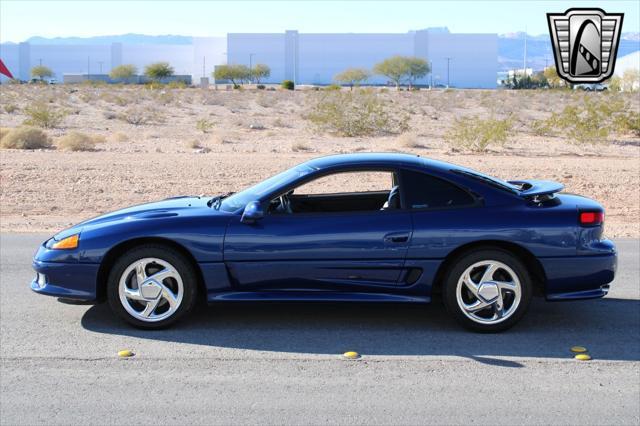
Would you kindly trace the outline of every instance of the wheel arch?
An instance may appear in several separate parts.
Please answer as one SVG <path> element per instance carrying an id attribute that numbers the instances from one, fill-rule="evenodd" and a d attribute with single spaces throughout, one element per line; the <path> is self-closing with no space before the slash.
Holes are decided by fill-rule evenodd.
<path id="1" fill-rule="evenodd" d="M 111 268 L 119 257 L 127 251 L 133 248 L 147 244 L 155 244 L 164 246 L 175 250 L 185 257 L 189 262 L 193 268 L 198 278 L 198 288 L 199 296 L 206 297 L 206 291 L 202 271 L 197 262 L 190 251 L 182 245 L 170 239 L 159 237 L 138 237 L 121 242 L 109 249 L 101 261 L 97 276 L 96 289 L 97 301 L 106 301 L 106 291 L 109 272 Z"/>
<path id="2" fill-rule="evenodd" d="M 444 278 L 447 271 L 457 259 L 469 252 L 479 249 L 500 249 L 508 252 L 514 255 L 523 262 L 525 266 L 531 275 L 534 292 L 537 296 L 544 295 L 545 291 L 546 274 L 539 260 L 527 249 L 521 245 L 511 242 L 499 240 L 481 240 L 468 243 L 456 248 L 448 254 L 440 265 L 436 273 L 432 287 L 432 293 L 441 293 Z"/>

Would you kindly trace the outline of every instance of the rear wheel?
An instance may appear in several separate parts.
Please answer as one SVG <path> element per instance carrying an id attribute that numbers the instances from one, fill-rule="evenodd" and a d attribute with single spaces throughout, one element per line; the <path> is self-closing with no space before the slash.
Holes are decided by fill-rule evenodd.
<path id="1" fill-rule="evenodd" d="M 465 254 L 456 261 L 446 274 L 443 291 L 445 304 L 449 312 L 464 326 L 475 331 L 484 332 L 496 332 L 506 330 L 515 324 L 525 313 L 529 305 L 532 294 L 532 286 L 529 274 L 523 263 L 515 256 L 506 251 L 495 249 L 480 249 Z"/>
<path id="2" fill-rule="evenodd" d="M 195 303 L 197 290 L 197 277 L 190 263 L 179 253 L 167 247 L 156 245 L 144 245 L 132 249 L 124 253 L 116 262 L 110 272 L 107 288 L 108 299 L 112 310 L 127 322 L 137 327 L 147 329 L 156 329 L 168 327 L 192 310 Z"/>

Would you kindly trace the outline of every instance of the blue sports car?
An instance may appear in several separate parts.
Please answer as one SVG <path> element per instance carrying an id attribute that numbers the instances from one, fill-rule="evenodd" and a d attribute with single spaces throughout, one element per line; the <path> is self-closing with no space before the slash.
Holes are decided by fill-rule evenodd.
<path id="1" fill-rule="evenodd" d="M 167 327 L 188 314 L 199 300 L 210 302 L 275 301 L 429 302 L 434 294 L 440 294 L 450 314 L 463 325 L 478 332 L 502 331 L 515 324 L 525 313 L 534 294 L 553 301 L 604 297 L 616 271 L 617 257 L 614 244 L 603 236 L 604 207 L 589 198 L 561 192 L 564 185 L 549 181 L 527 180 L 506 182 L 466 168 L 413 155 L 372 153 L 327 156 L 303 163 L 240 192 L 210 197 L 182 196 L 120 210 L 84 222 L 59 233 L 39 246 L 32 265 L 37 273 L 30 287 L 38 293 L 88 302 L 108 301 L 113 311 L 130 324 L 147 329 Z"/>

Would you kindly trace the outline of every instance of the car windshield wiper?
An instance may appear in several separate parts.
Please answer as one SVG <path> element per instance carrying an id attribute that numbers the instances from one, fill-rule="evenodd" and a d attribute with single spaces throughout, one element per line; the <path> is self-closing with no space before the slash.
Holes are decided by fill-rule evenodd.
<path id="1" fill-rule="evenodd" d="M 213 208 L 218 209 L 222 200 L 225 198 L 229 197 L 231 195 L 235 193 L 233 192 L 230 192 L 216 196 L 212 198 L 207 202 L 207 206 L 210 207 L 214 206 L 213 207 Z"/>

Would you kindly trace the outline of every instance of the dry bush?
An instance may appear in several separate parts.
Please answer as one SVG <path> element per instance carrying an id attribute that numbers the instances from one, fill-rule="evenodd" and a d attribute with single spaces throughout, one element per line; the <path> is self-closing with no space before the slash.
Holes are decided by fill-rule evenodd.
<path id="1" fill-rule="evenodd" d="M 94 136 L 74 131 L 63 136 L 57 140 L 56 145 L 59 149 L 69 151 L 94 151 L 96 144 L 105 142 L 105 138 L 96 134 Z"/>
<path id="2" fill-rule="evenodd" d="M 54 128 L 59 127 L 67 113 L 59 110 L 44 102 L 37 102 L 27 106 L 24 110 L 25 114 L 30 118 L 24 121 L 24 125 L 35 126 L 45 128 Z"/>
<path id="3" fill-rule="evenodd" d="M 347 137 L 362 136 L 372 136 L 393 133 L 401 133 L 408 130 L 408 115 L 397 117 L 391 113 L 392 109 L 387 102 L 371 90 L 355 90 L 357 91 L 341 92 L 335 91 L 321 92 L 306 118 L 316 125 L 321 130 Z"/>
<path id="4" fill-rule="evenodd" d="M 124 111 L 119 117 L 122 120 L 130 124 L 135 125 L 140 125 L 157 123 L 161 123 L 164 121 L 164 117 L 160 113 L 158 110 L 152 108 L 132 107 Z"/>
<path id="5" fill-rule="evenodd" d="M 193 140 L 187 143 L 187 147 L 193 149 L 198 149 L 202 148 L 202 144 L 201 141 L 197 140 Z"/>
<path id="6" fill-rule="evenodd" d="M 272 123 L 273 127 L 285 128 L 289 128 L 293 127 L 291 124 L 284 121 L 280 118 L 276 118 Z"/>
<path id="7" fill-rule="evenodd" d="M 224 144 L 231 143 L 231 140 L 230 140 L 226 138 L 221 134 L 214 134 L 209 140 L 210 143 L 213 144 Z"/>
<path id="8" fill-rule="evenodd" d="M 0 141 L 2 148 L 17 149 L 36 149 L 49 148 L 51 147 L 51 143 L 46 133 L 40 129 L 32 127 L 25 126 L 12 129 L 3 136 Z"/>
<path id="9" fill-rule="evenodd" d="M 419 148 L 424 146 L 418 142 L 418 139 L 416 134 L 412 133 L 405 133 L 400 135 L 397 139 L 398 144 L 403 147 L 410 148 Z"/>
<path id="10" fill-rule="evenodd" d="M 117 133 L 113 135 L 113 140 L 117 142 L 126 142 L 129 140 L 129 136 L 127 134 L 120 132 Z"/>
<path id="11" fill-rule="evenodd" d="M 464 117 L 455 120 L 454 124 L 445 135 L 445 140 L 452 146 L 476 152 L 483 152 L 487 150 L 490 145 L 504 145 L 510 135 L 512 128 L 512 118 L 502 119 L 489 118 L 484 120 L 477 117 Z"/>
<path id="12" fill-rule="evenodd" d="M 4 137 L 5 136 L 11 131 L 11 128 L 9 128 L 1 127 L 0 130 L 0 143 Z"/>
<path id="13" fill-rule="evenodd" d="M 11 114 L 18 110 L 19 109 L 17 105 L 13 104 L 8 104 L 4 106 L 4 109 L 6 113 Z"/>
<path id="14" fill-rule="evenodd" d="M 291 147 L 292 151 L 297 152 L 311 151 L 312 149 L 311 147 L 303 142 L 299 141 L 296 141 L 291 144 Z"/>

